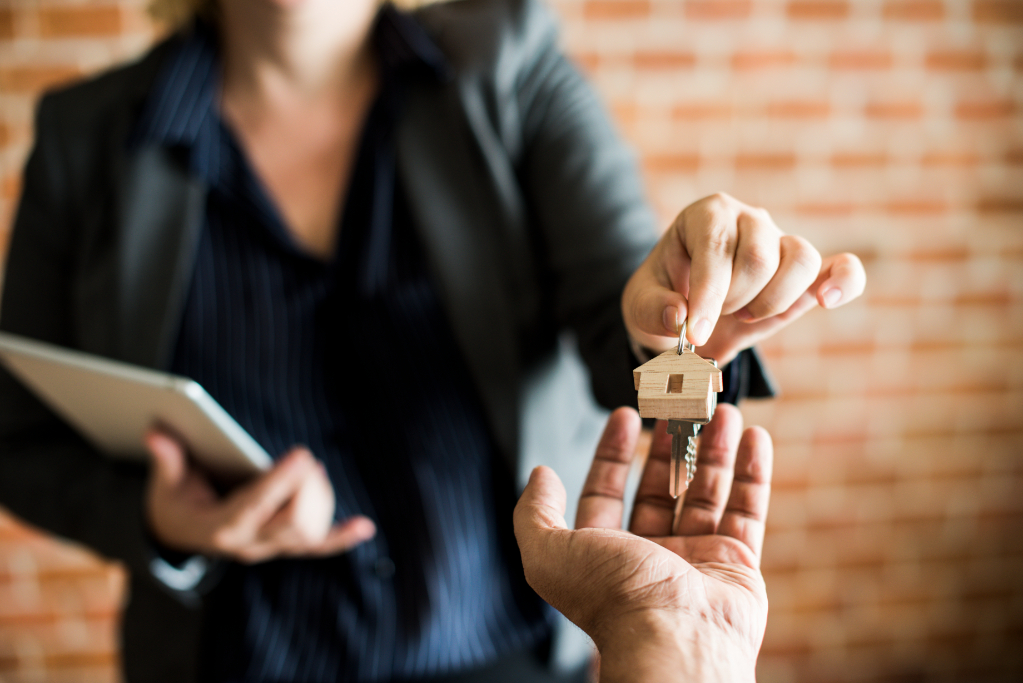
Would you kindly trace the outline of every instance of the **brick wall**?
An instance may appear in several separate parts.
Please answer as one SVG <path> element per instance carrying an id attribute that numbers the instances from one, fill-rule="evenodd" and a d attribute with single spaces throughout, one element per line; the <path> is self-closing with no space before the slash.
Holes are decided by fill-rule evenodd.
<path id="1" fill-rule="evenodd" d="M 864 299 L 834 313 L 817 312 L 763 347 L 785 396 L 772 402 L 745 406 L 749 421 L 765 425 L 776 438 L 776 483 L 764 563 L 772 612 L 759 668 L 761 682 L 893 681 L 1019 681 L 1023 675 L 1023 0 L 554 0 L 565 22 L 565 45 L 595 82 L 642 158 L 652 200 L 666 223 L 682 205 L 719 189 L 770 209 L 782 229 L 804 235 L 827 252 L 851 250 L 863 256 L 870 278 Z M 116 655 L 113 631 L 123 578 L 118 569 L 2 518 L 0 522 L 0 681 L 113 680 Z M 31 106 L 41 88 L 138 52 L 153 35 L 136 0 L 0 0 L 0 97 L 0 245 L 5 244 L 21 165 L 31 137 Z"/>

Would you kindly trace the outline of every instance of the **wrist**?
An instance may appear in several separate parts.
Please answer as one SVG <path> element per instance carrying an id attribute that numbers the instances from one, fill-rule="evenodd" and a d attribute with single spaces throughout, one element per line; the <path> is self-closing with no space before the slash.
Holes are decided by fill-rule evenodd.
<path id="1" fill-rule="evenodd" d="M 601 656 L 600 683 L 638 683 L 642 681 L 676 681 L 688 683 L 739 683 L 755 680 L 756 652 L 750 652 L 719 626 L 692 616 L 658 612 L 639 614 L 624 618 L 611 625 L 595 640 Z"/>

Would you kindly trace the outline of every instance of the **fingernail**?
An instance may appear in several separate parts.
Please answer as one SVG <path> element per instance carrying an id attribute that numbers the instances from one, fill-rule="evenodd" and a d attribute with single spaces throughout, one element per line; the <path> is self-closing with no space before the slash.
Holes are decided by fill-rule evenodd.
<path id="1" fill-rule="evenodd" d="M 838 304 L 842 297 L 842 293 L 840 289 L 836 288 L 831 288 L 823 293 L 823 300 L 826 308 L 830 308 Z"/>
<path id="2" fill-rule="evenodd" d="M 679 309 L 674 306 L 667 306 L 663 313 L 663 326 L 670 334 L 677 335 L 679 330 Z"/>
<path id="3" fill-rule="evenodd" d="M 701 345 L 705 343 L 710 335 L 710 324 L 708 320 L 704 319 L 700 319 L 693 324 L 691 333 L 687 335 L 692 343 L 695 345 Z"/>
<path id="4" fill-rule="evenodd" d="M 754 317 L 747 307 L 744 307 L 733 313 L 733 317 L 738 320 L 742 322 L 746 322 L 752 320 Z"/>

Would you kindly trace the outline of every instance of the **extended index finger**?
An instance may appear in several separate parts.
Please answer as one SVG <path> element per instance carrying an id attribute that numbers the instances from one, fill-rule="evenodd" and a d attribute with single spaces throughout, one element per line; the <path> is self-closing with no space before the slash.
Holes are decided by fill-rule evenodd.
<path id="1" fill-rule="evenodd" d="M 641 420 L 634 409 L 623 407 L 613 412 L 608 421 L 600 441 L 579 501 L 576 520 L 576 528 L 602 528 L 621 529 L 625 489 L 631 463 L 641 427 Z"/>

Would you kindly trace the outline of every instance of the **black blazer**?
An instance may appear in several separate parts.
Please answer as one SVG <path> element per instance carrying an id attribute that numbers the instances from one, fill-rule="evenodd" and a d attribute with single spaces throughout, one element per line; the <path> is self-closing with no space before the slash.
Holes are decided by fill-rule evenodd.
<path id="1" fill-rule="evenodd" d="M 435 283 L 482 399 L 497 445 L 522 482 L 534 465 L 550 464 L 564 477 L 570 495 L 579 491 L 604 419 L 592 397 L 607 407 L 634 402 L 630 355 L 619 308 L 622 287 L 655 242 L 655 222 L 644 198 L 633 156 L 620 140 L 590 88 L 558 49 L 555 22 L 537 0 L 467 0 L 427 7 L 416 13 L 454 68 L 450 82 L 413 88 L 397 131 L 399 171 Z M 138 62 L 44 97 L 38 109 L 35 147 L 28 162 L 6 270 L 0 329 L 154 368 L 166 368 L 178 326 L 207 191 L 168 150 L 157 147 L 129 150 L 126 142 L 169 44 L 164 42 Z M 83 442 L 11 378 L 0 371 L 0 502 L 24 520 L 123 562 L 131 572 L 130 597 L 122 629 L 124 664 L 128 680 L 181 682 L 193 679 L 202 600 L 198 591 L 175 591 L 154 578 L 143 516 L 144 469 L 107 460 Z M 565 664 L 588 652 L 577 634 L 558 638 L 555 655 Z"/>

